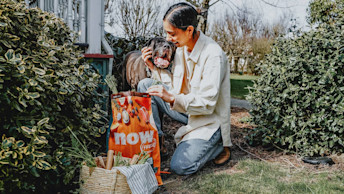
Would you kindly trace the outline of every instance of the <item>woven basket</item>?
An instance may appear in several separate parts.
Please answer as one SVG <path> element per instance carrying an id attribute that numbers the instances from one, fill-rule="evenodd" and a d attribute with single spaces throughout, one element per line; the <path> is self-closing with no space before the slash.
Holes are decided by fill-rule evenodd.
<path id="1" fill-rule="evenodd" d="M 83 165 L 81 170 L 80 177 L 81 181 L 82 181 L 81 185 L 81 189 L 80 193 L 90 194 L 93 193 L 102 193 L 117 194 L 115 193 L 127 194 L 131 193 L 131 191 L 128 184 L 125 176 L 117 170 L 116 169 L 108 170 L 101 168 L 96 167 L 92 168 L 87 167 L 89 166 Z"/>

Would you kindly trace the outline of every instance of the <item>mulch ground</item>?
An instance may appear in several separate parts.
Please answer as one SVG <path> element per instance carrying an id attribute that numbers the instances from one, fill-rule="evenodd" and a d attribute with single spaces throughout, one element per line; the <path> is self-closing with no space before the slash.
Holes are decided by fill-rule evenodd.
<path id="1" fill-rule="evenodd" d="M 331 166 L 325 165 L 313 165 L 304 163 L 301 157 L 294 154 L 287 154 L 284 152 L 271 147 L 266 147 L 258 146 L 252 147 L 246 142 L 245 137 L 249 130 L 255 128 L 251 124 L 242 122 L 243 118 L 248 118 L 250 115 L 246 109 L 233 107 L 231 109 L 231 135 L 233 146 L 231 147 L 232 159 L 228 164 L 219 167 L 209 162 L 198 172 L 192 175 L 184 176 L 180 176 L 173 174 L 162 174 L 164 185 L 159 187 L 159 189 L 154 193 L 179 193 L 178 187 L 183 181 L 192 176 L 197 176 L 206 173 L 229 173 L 227 174 L 236 173 L 235 165 L 241 160 L 246 159 L 255 159 L 268 162 L 275 163 L 275 162 L 285 166 L 287 168 L 296 170 L 301 169 L 308 169 L 312 171 L 317 170 L 317 171 L 326 170 L 344 170 L 344 156 L 331 156 L 335 164 Z M 169 171 L 170 161 L 173 153 L 175 149 L 174 134 L 182 124 L 172 120 L 168 116 L 164 116 L 163 127 L 165 135 L 165 144 L 168 150 L 168 156 L 161 162 L 161 170 L 165 171 Z"/>

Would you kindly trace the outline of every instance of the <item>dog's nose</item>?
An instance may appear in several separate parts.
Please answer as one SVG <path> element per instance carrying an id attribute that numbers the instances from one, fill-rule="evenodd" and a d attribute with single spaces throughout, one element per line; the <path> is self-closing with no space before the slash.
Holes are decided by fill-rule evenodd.
<path id="1" fill-rule="evenodd" d="M 165 43 L 164 48 L 170 48 L 170 45 L 166 44 Z"/>

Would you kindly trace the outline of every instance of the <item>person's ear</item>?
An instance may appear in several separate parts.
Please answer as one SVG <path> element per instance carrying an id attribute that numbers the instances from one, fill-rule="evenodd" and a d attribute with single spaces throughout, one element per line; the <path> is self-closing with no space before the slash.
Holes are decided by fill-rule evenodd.
<path id="1" fill-rule="evenodd" d="M 194 28 L 194 27 L 190 25 L 190 26 L 187 27 L 188 36 L 191 38 L 193 37 L 193 33 L 195 29 Z"/>

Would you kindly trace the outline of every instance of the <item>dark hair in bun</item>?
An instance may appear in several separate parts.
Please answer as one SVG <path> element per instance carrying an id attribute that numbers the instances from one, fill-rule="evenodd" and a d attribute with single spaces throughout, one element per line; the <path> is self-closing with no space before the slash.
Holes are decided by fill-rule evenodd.
<path id="1" fill-rule="evenodd" d="M 167 21 L 173 26 L 184 31 L 186 30 L 189 25 L 190 27 L 190 25 L 194 27 L 193 36 L 197 33 L 196 31 L 198 24 L 197 16 L 198 14 L 195 8 L 191 5 L 187 3 L 183 2 L 172 5 L 172 6 L 168 9 L 163 18 L 164 21 Z"/>

